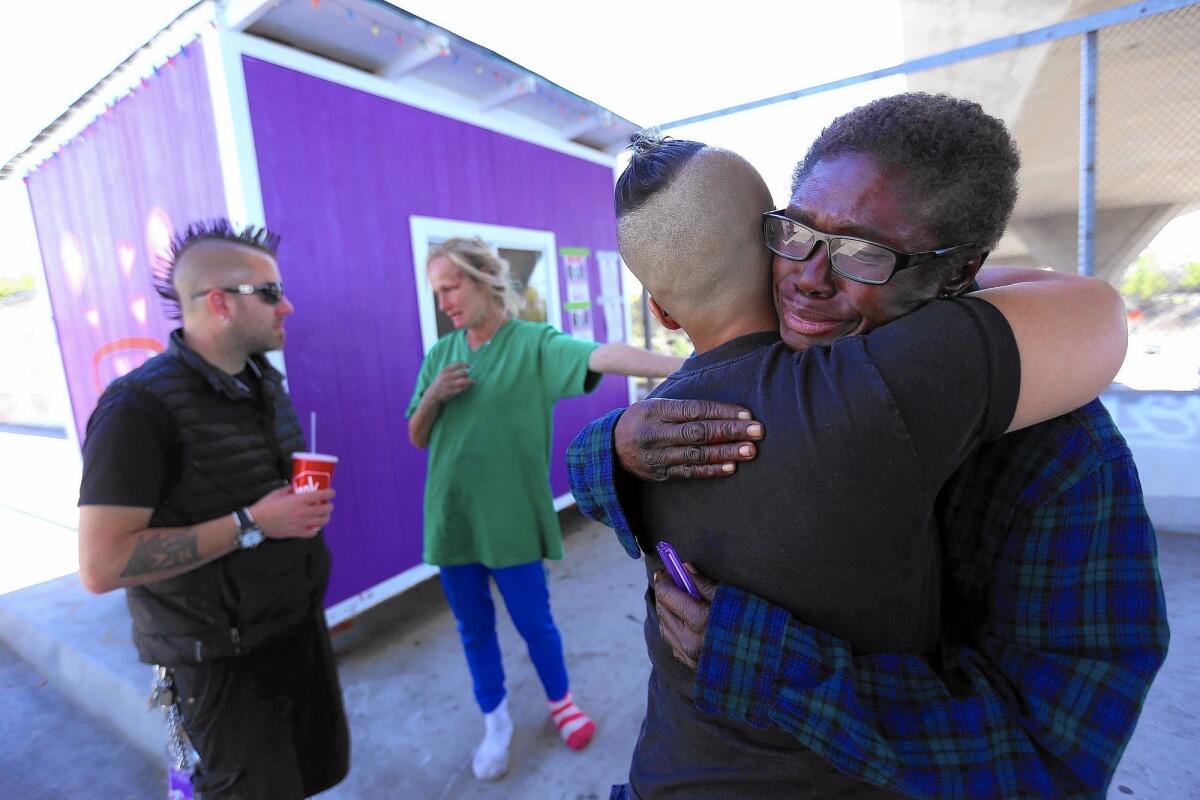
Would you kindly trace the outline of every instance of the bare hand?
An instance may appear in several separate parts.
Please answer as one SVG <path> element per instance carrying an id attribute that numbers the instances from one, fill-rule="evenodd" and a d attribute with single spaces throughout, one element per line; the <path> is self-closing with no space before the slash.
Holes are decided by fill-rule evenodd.
<path id="1" fill-rule="evenodd" d="M 332 498 L 337 494 L 333 488 L 298 494 L 293 493 L 290 486 L 284 486 L 269 493 L 250 507 L 251 514 L 263 529 L 264 535 L 269 538 L 311 538 L 328 522 L 333 510 Z"/>
<path id="2" fill-rule="evenodd" d="M 677 587 L 665 571 L 659 570 L 654 573 L 653 582 L 660 635 L 671 648 L 676 658 L 691 669 L 697 668 L 704 641 L 712 601 L 718 585 L 710 579 L 698 573 L 692 564 L 685 565 L 702 597 L 699 601 Z"/>
<path id="3" fill-rule="evenodd" d="M 747 409 L 731 404 L 701 400 L 650 399 L 633 404 L 619 418 L 614 430 L 614 441 L 620 465 L 629 473 L 643 480 L 659 481 L 689 478 L 709 478 L 732 474 L 736 469 L 736 462 L 752 460 L 757 454 L 753 440 L 763 439 L 763 425 L 753 419 Z"/>
<path id="4" fill-rule="evenodd" d="M 437 402 L 442 403 L 462 393 L 474 385 L 474 380 L 468 377 L 469 365 L 465 362 L 454 362 L 443 368 L 438 374 L 427 391 Z"/>

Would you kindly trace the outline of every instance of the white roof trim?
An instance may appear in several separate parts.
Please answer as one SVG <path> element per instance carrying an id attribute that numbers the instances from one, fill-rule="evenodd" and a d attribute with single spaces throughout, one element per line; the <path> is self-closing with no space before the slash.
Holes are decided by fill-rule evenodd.
<path id="1" fill-rule="evenodd" d="M 214 23 L 214 8 L 209 0 L 197 3 L 174 20 L 74 103 L 57 119 L 39 133 L 25 150 L 13 156 L 0 172 L 0 181 L 20 172 L 25 177 L 60 151 L 65 145 L 87 131 L 100 117 L 110 112 L 118 101 L 136 92 L 142 84 L 180 54 L 182 49 L 196 40 L 204 27 Z"/>
<path id="2" fill-rule="evenodd" d="M 380 75 L 302 50 L 298 44 L 276 44 L 242 33 L 258 24 L 269 24 L 272 12 L 295 15 L 298 8 L 306 8 L 313 0 L 199 0 L 74 103 L 29 144 L 0 168 L 0 180 L 30 173 L 81 134 L 120 99 L 136 91 L 141 83 L 166 65 L 208 26 L 271 45 L 267 49 L 250 43 L 245 46 L 277 64 L 294 60 L 279 54 L 286 49 L 300 56 L 295 63 L 327 65 L 312 73 L 325 77 L 337 71 L 337 82 L 459 118 L 474 124 L 611 166 L 614 154 L 624 147 L 623 135 L 637 126 L 606 109 L 547 80 L 496 53 L 379 0 L 319 0 L 321 7 L 343 9 L 351 20 L 360 19 L 372 35 L 403 29 L 408 38 L 423 43 L 417 55 L 410 51 L 379 69 Z M 470 70 L 476 75 L 491 73 L 506 80 L 493 93 L 480 96 L 478 83 L 473 86 L 473 94 L 458 90 L 470 80 L 454 82 Z M 439 58 L 449 55 L 456 68 L 462 59 L 462 73 L 448 73 L 445 66 L 435 66 Z M 383 90 L 378 84 L 349 77 L 351 72 L 396 87 L 408 87 L 394 92 Z M 419 73 L 428 65 L 443 83 L 436 84 Z M 587 145 L 570 140 L 591 132 Z M 544 109 L 556 107 L 561 117 L 549 117 Z M 527 99 L 535 97 L 545 104 L 541 111 Z M 610 133 L 601 130 L 616 125 Z M 331 70 L 334 65 L 347 72 Z"/>
<path id="3" fill-rule="evenodd" d="M 429 111 L 553 150 L 609 167 L 615 164 L 615 156 L 565 139 L 554 129 L 542 126 L 523 116 L 512 114 L 502 109 L 486 113 L 416 78 L 398 84 L 365 71 L 247 34 L 229 32 L 230 40 L 243 54 L 295 70 L 334 83 Z"/>

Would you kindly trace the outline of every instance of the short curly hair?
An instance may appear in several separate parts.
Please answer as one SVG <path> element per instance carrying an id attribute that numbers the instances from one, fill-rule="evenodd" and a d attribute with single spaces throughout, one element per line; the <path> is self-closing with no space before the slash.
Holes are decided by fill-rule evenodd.
<path id="1" fill-rule="evenodd" d="M 937 234 L 940 241 L 953 244 L 971 242 L 992 249 L 1003 235 L 1017 198 L 1020 154 L 1004 122 L 986 113 L 978 103 L 942 94 L 911 92 L 877 99 L 842 115 L 823 130 L 793 171 L 792 196 L 818 163 L 849 153 L 870 156 L 882 165 L 902 168 L 912 195 L 922 198 L 913 221 Z"/>

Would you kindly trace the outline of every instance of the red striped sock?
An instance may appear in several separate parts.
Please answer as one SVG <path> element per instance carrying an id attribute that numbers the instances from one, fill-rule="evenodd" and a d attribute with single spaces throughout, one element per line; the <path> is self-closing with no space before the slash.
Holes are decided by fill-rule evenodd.
<path id="1" fill-rule="evenodd" d="M 568 747 L 577 751 L 585 748 L 594 735 L 596 727 L 594 721 L 581 711 L 572 699 L 569 692 L 561 700 L 549 702 L 551 718 Z"/>

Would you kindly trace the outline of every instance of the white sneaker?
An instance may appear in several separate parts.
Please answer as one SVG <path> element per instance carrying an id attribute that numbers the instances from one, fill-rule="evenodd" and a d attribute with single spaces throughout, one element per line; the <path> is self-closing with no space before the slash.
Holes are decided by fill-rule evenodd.
<path id="1" fill-rule="evenodd" d="M 508 768 L 509 749 L 513 731 L 513 725 L 508 713 L 505 698 L 492 712 L 485 714 L 485 736 L 473 754 L 472 768 L 475 777 L 482 781 L 495 781 L 504 776 Z"/>

